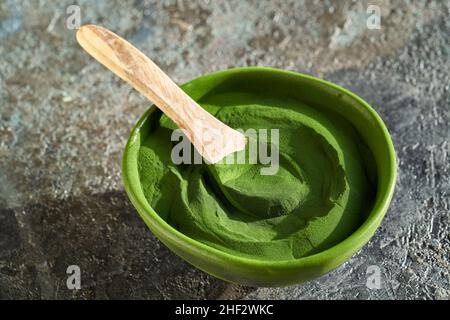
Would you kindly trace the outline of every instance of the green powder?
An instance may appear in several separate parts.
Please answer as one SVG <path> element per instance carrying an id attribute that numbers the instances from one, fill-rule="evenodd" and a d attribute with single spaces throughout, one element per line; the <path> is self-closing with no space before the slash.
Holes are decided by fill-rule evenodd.
<path id="1" fill-rule="evenodd" d="M 264 165 L 245 164 L 191 165 L 174 165 L 171 160 L 171 151 L 176 142 L 171 142 L 171 133 L 176 127 L 166 116 L 161 117 L 141 147 L 138 160 L 140 180 L 145 195 L 149 203 L 162 218 L 185 235 L 230 254 L 264 260 L 288 260 L 303 257 L 326 249 L 343 240 L 358 228 L 363 220 L 374 191 L 367 177 L 365 161 L 367 154 L 361 155 L 363 148 L 355 131 L 345 120 L 335 114 L 319 111 L 293 99 L 244 93 L 225 93 L 203 98 L 199 103 L 219 119 L 236 129 L 279 129 L 279 171 L 274 175 L 261 175 L 260 170 Z"/>

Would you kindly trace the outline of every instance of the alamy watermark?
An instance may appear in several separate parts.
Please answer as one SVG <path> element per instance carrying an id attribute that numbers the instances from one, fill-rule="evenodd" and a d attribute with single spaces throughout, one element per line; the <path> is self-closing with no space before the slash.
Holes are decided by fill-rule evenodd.
<path id="1" fill-rule="evenodd" d="M 80 290 L 81 288 L 81 270 L 79 266 L 77 265 L 71 265 L 67 267 L 66 272 L 69 275 L 66 282 L 66 285 L 69 290 Z"/>
<path id="2" fill-rule="evenodd" d="M 379 6 L 375 5 L 369 5 L 367 8 L 366 12 L 368 16 L 366 23 L 367 28 L 370 30 L 377 30 L 381 29 L 381 10 Z"/>
<path id="3" fill-rule="evenodd" d="M 80 6 L 76 5 L 71 5 L 66 8 L 67 19 L 66 17 L 66 28 L 70 30 L 79 29 L 81 25 L 81 10 Z"/>
<path id="4" fill-rule="evenodd" d="M 367 278 L 366 283 L 366 287 L 371 290 L 376 290 L 381 289 L 381 270 L 379 266 L 375 265 L 371 265 L 367 267 L 366 274 Z"/>
<path id="5" fill-rule="evenodd" d="M 274 175 L 278 172 L 279 166 L 279 129 L 257 129 L 250 129 L 245 130 L 241 129 L 235 129 L 246 136 L 247 140 L 247 146 L 244 150 L 232 153 L 222 159 L 216 164 L 257 164 L 261 165 L 260 170 L 260 175 Z M 184 164 L 198 164 L 207 163 L 196 149 L 192 146 L 191 142 L 186 136 L 181 129 L 177 129 L 172 132 L 171 141 L 178 142 L 172 149 L 171 154 L 171 159 L 173 163 L 177 165 Z M 218 134 L 212 138 L 220 141 L 215 141 L 215 144 L 224 146 L 230 142 L 225 136 Z"/>

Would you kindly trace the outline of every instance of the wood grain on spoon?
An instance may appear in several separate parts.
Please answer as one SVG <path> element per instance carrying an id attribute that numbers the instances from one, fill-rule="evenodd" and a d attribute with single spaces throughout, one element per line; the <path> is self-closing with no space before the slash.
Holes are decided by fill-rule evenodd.
<path id="1" fill-rule="evenodd" d="M 246 139 L 243 134 L 229 127 L 207 112 L 182 90 L 149 58 L 127 41 L 105 28 L 93 25 L 85 25 L 79 29 L 76 36 L 79 43 L 89 54 L 132 86 L 150 100 L 178 125 L 202 156 L 210 163 L 217 163 L 227 155 L 245 149 Z"/>

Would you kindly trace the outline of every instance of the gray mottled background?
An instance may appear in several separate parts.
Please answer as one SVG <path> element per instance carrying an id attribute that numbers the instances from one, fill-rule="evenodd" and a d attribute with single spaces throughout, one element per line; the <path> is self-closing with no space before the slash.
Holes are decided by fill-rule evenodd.
<path id="1" fill-rule="evenodd" d="M 449 172 L 450 64 L 450 1 L 375 0 L 371 1 L 211 1 L 123 1 L 24 1 L 0 0 L 0 298 L 157 298 L 170 298 L 381 299 L 450 299 Z M 372 240 L 346 264 L 316 281 L 285 288 L 247 288 L 222 282 L 191 267 L 160 244 L 140 220 L 124 194 L 120 173 L 121 152 L 131 128 L 148 106 L 148 102 L 83 52 L 75 42 L 74 31 L 66 28 L 66 7 L 74 2 L 80 6 L 82 23 L 102 24 L 129 39 L 151 57 L 179 83 L 208 72 L 230 67 L 253 65 L 276 67 L 309 73 L 345 86 L 366 99 L 382 116 L 392 134 L 399 160 L 399 175 L 395 196 L 386 218 Z M 66 288 L 66 267 L 73 264 L 80 265 L 82 273 L 82 290 L 71 291 Z M 382 10 L 382 30 L 367 30 L 367 4 L 377 4 Z M 382 275 L 382 289 L 372 291 L 366 287 L 366 270 L 369 265 L 379 265 Z"/>

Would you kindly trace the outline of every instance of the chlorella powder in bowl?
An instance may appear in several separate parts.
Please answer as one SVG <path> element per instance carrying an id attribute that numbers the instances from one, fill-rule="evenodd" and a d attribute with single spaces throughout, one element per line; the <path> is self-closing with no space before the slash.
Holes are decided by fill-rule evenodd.
<path id="1" fill-rule="evenodd" d="M 176 142 L 171 141 L 172 132 L 177 128 L 166 116 L 160 114 L 153 122 L 152 130 L 140 147 L 138 161 L 140 182 L 145 196 L 152 208 L 170 225 L 188 237 L 233 255 L 262 260 L 289 260 L 301 258 L 327 249 L 345 239 L 361 225 L 365 217 L 362 213 L 373 200 L 375 188 L 371 181 L 367 161 L 371 156 L 356 132 L 346 120 L 336 113 L 316 109 L 298 100 L 281 95 L 261 92 L 255 93 L 230 91 L 209 95 L 199 100 L 200 105 L 232 128 L 251 129 L 255 131 L 277 129 L 279 136 L 276 150 L 279 154 L 277 171 L 272 174 L 261 174 L 261 169 L 268 166 L 248 162 L 210 165 L 206 164 L 174 164 L 171 157 Z M 247 149 L 246 158 L 250 154 Z"/>

